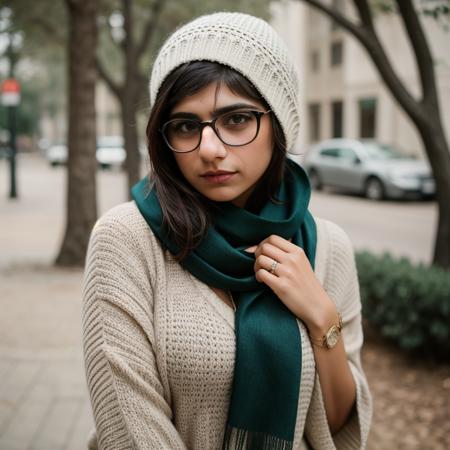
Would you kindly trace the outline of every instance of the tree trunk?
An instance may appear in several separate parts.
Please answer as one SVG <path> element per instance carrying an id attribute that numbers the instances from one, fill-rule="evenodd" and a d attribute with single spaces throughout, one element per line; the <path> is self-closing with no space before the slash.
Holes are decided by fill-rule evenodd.
<path id="1" fill-rule="evenodd" d="M 139 105 L 142 104 L 143 92 L 147 97 L 147 75 L 141 75 L 139 68 L 139 62 L 148 47 L 156 28 L 159 16 L 164 4 L 164 0 L 155 0 L 150 4 L 151 13 L 143 27 L 142 33 L 138 42 L 134 40 L 135 30 L 135 19 L 133 15 L 134 0 L 121 0 L 124 23 L 125 38 L 121 46 L 124 56 L 125 64 L 124 79 L 123 83 L 117 84 L 105 69 L 100 60 L 97 61 L 99 73 L 114 95 L 118 98 L 121 108 L 122 127 L 127 158 L 126 163 L 126 168 L 128 179 L 128 196 L 131 197 L 131 188 L 140 178 L 141 157 L 139 150 L 137 124 L 137 113 Z"/>
<path id="2" fill-rule="evenodd" d="M 130 83 L 126 83 L 123 90 L 124 95 L 120 98 L 122 118 L 122 125 L 126 155 L 126 165 L 128 184 L 128 197 L 131 198 L 131 187 L 140 180 L 140 158 L 137 127 L 137 113 L 136 88 Z"/>
<path id="3" fill-rule="evenodd" d="M 439 213 L 436 231 L 434 252 L 433 259 L 434 264 L 444 268 L 450 269 L 450 167 L 450 152 L 442 128 L 438 126 L 439 122 L 436 118 L 436 113 L 429 116 L 426 125 L 420 124 L 416 124 L 425 147 L 435 180 L 436 184 L 436 195 Z"/>
<path id="4" fill-rule="evenodd" d="M 68 174 L 66 230 L 61 248 L 56 260 L 56 265 L 73 266 L 83 266 L 90 233 L 97 217 L 96 188 L 96 155 L 95 85 L 97 78 L 96 62 L 95 58 L 97 43 L 97 29 L 96 25 L 97 7 L 97 0 L 66 0 L 70 19 L 70 24 L 68 48 L 68 82 L 69 98 L 68 109 Z"/>

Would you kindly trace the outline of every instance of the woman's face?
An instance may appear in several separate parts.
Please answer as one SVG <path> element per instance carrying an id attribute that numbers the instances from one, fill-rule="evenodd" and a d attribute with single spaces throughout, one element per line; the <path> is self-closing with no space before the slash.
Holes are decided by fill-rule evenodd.
<path id="1" fill-rule="evenodd" d="M 210 200 L 222 202 L 229 201 L 239 207 L 243 207 L 258 181 L 264 173 L 270 162 L 273 150 L 272 129 L 271 122 L 268 114 L 261 116 L 259 132 L 256 138 L 248 144 L 239 147 L 235 147 L 224 144 L 217 136 L 211 126 L 206 126 L 202 132 L 201 143 L 197 149 L 188 153 L 174 153 L 175 159 L 182 173 L 188 182 L 198 191 Z M 193 95 L 183 98 L 172 110 L 169 119 L 180 113 L 191 116 L 201 121 L 210 121 L 226 107 L 229 113 L 230 107 L 236 106 L 236 111 L 249 110 L 265 111 L 264 106 L 260 103 L 243 96 L 234 94 L 225 84 L 212 83 Z"/>

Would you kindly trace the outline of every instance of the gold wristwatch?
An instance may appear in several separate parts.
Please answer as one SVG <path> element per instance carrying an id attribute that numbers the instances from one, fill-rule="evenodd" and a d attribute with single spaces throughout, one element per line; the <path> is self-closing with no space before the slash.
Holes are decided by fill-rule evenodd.
<path id="1" fill-rule="evenodd" d="M 312 338 L 310 335 L 310 339 L 313 344 L 330 349 L 334 347 L 339 340 L 341 334 L 342 326 L 342 318 L 339 312 L 338 315 L 338 324 L 335 324 L 330 327 L 322 338 L 318 339 Z"/>

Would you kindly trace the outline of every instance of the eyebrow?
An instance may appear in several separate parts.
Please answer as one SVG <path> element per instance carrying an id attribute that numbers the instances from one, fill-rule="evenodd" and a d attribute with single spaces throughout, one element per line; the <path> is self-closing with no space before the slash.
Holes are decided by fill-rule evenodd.
<path id="1" fill-rule="evenodd" d="M 254 104 L 245 103 L 241 102 L 242 103 L 237 103 L 225 106 L 217 109 L 212 112 L 212 117 L 214 118 L 220 115 L 237 110 L 246 109 L 257 110 L 262 109 Z M 199 116 L 193 113 L 180 111 L 170 115 L 169 119 L 181 118 L 194 119 L 198 119 L 199 121 Z"/>

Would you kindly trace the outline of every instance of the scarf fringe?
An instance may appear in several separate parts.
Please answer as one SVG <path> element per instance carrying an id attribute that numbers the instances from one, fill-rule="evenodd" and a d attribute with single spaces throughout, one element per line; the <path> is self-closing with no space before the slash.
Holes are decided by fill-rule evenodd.
<path id="1" fill-rule="evenodd" d="M 227 426 L 225 432 L 224 440 L 222 450 L 293 450 L 293 442 L 285 440 L 263 432 L 258 432 L 234 428 L 228 425 Z"/>

